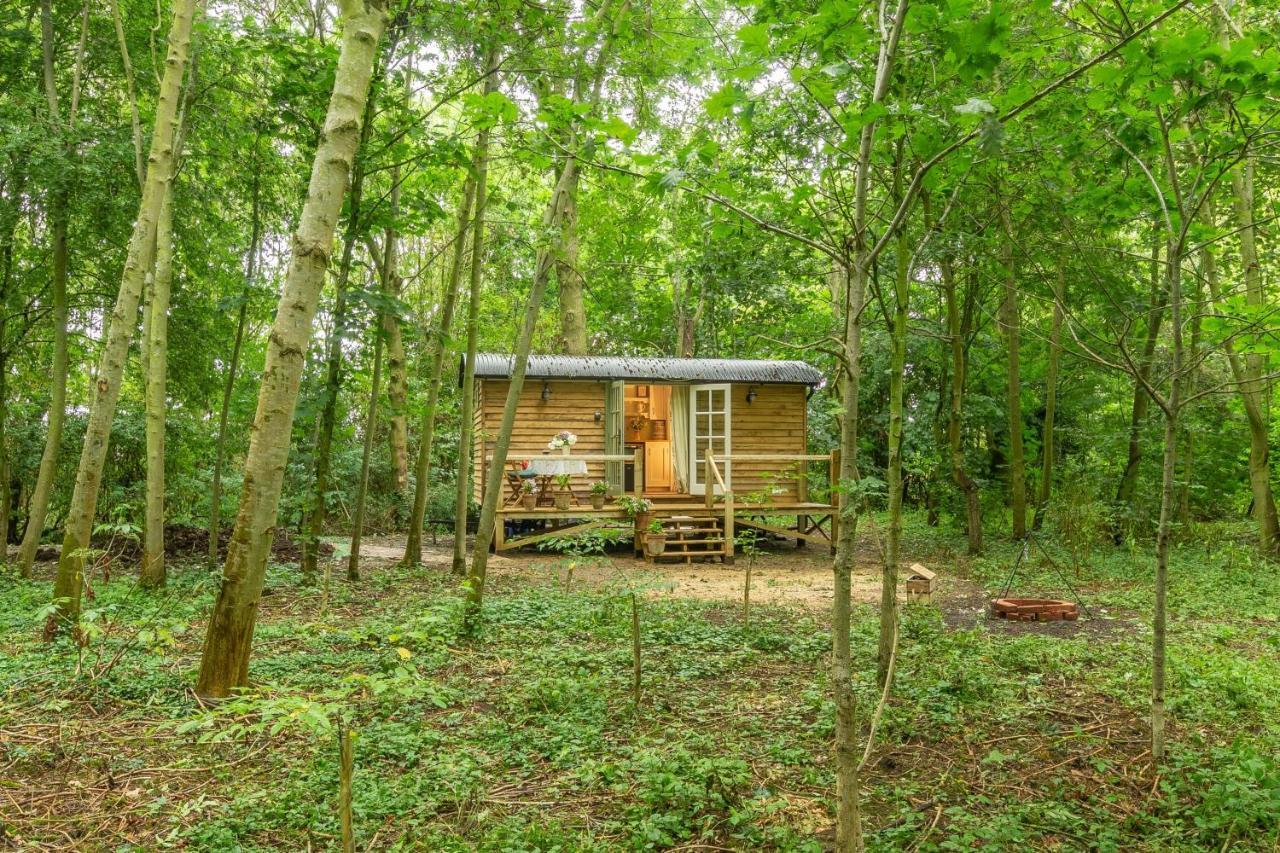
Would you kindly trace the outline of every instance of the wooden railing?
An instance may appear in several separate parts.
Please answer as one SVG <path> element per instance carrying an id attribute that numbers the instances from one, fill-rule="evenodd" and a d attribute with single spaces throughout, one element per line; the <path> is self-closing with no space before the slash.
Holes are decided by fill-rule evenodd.
<path id="1" fill-rule="evenodd" d="M 726 485 L 712 450 L 708 447 L 705 451 L 704 460 L 704 478 L 706 507 L 709 512 L 713 511 L 715 498 L 713 483 L 719 486 L 722 494 L 724 515 L 722 525 L 724 556 L 725 563 L 734 560 L 735 538 L 734 526 L 735 522 L 734 494 Z M 731 457 L 721 457 L 722 461 L 731 461 Z"/>
<path id="2" fill-rule="evenodd" d="M 637 449 L 633 453 L 621 454 L 584 454 L 540 453 L 534 456 L 518 454 L 509 454 L 505 462 L 534 461 L 548 459 L 559 461 L 581 461 L 587 463 L 597 462 L 606 463 L 632 461 L 634 469 L 634 477 L 633 492 L 636 498 L 642 498 L 644 486 L 643 453 L 642 449 Z M 486 480 L 493 468 L 494 457 L 490 455 L 485 458 L 484 475 Z M 619 483 L 620 491 L 625 491 L 624 483 Z"/>

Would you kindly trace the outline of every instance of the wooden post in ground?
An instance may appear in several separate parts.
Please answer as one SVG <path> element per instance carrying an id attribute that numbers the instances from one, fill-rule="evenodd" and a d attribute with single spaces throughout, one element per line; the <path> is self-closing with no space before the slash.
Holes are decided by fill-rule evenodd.
<path id="1" fill-rule="evenodd" d="M 346 853 L 355 853 L 352 811 L 353 744 L 351 732 L 344 723 L 339 723 L 338 730 L 340 767 L 340 781 L 339 804 L 342 850 Z"/>
<path id="2" fill-rule="evenodd" d="M 641 700 L 641 682 L 642 676 L 640 627 L 637 596 L 633 591 L 631 597 L 631 619 L 633 655 L 633 674 L 632 693 L 634 705 L 638 710 Z"/>

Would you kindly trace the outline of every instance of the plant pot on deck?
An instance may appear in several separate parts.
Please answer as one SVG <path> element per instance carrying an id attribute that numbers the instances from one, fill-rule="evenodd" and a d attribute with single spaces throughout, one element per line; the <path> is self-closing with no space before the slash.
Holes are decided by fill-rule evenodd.
<path id="1" fill-rule="evenodd" d="M 601 510 L 605 507 L 606 495 L 593 493 L 590 497 L 591 507 L 596 510 Z"/>
<path id="2" fill-rule="evenodd" d="M 572 496 L 570 492 L 556 492 L 553 498 L 556 510 L 568 510 L 570 507 Z"/>
<path id="3" fill-rule="evenodd" d="M 527 493 L 522 495 L 521 500 L 522 505 L 525 510 L 533 510 L 536 508 L 537 496 L 535 493 Z"/>
<path id="4" fill-rule="evenodd" d="M 650 557 L 656 557 L 661 555 L 665 552 L 666 537 L 666 533 L 644 533 L 644 545 L 646 554 Z"/>

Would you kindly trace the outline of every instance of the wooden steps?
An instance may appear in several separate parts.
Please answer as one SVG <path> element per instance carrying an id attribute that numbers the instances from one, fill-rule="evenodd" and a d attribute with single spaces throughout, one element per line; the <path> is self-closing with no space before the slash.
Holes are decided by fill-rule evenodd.
<path id="1" fill-rule="evenodd" d="M 658 518 L 667 537 L 663 553 L 656 557 L 645 557 L 652 562 L 672 561 L 690 563 L 695 560 L 718 559 L 724 562 L 727 552 L 722 523 L 719 518 L 673 515 Z"/>

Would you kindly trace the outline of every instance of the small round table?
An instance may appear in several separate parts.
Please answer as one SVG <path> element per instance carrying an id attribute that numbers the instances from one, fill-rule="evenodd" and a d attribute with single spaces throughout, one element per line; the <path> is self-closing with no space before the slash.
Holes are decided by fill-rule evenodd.
<path id="1" fill-rule="evenodd" d="M 561 475 L 586 475 L 588 470 L 586 462 L 581 460 L 562 458 L 547 455 L 542 457 L 528 460 L 528 467 L 523 470 L 527 473 L 538 478 L 538 504 L 551 501 L 551 484 L 554 477 Z"/>

